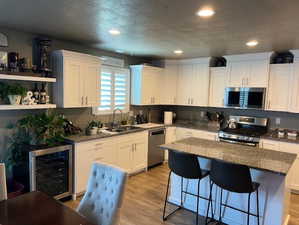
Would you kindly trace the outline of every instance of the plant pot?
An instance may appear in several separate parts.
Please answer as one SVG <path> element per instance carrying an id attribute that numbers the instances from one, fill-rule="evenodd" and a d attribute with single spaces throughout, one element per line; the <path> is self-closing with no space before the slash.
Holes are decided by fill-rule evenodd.
<path id="1" fill-rule="evenodd" d="M 11 105 L 20 105 L 22 96 L 20 95 L 8 95 L 8 98 Z"/>
<path id="2" fill-rule="evenodd" d="M 98 128 L 96 127 L 92 127 L 90 130 L 90 135 L 96 135 L 98 131 Z"/>

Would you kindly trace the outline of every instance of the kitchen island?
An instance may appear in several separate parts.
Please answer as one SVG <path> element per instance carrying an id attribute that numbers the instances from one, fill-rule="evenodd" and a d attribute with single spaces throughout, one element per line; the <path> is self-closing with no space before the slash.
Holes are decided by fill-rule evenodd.
<path id="1" fill-rule="evenodd" d="M 296 154 L 268 150 L 240 145 L 213 141 L 196 138 L 187 138 L 173 143 L 162 145 L 161 148 L 165 150 L 173 150 L 196 155 L 199 157 L 200 164 L 203 169 L 209 169 L 211 159 L 216 159 L 243 165 L 250 167 L 253 180 L 261 184 L 260 189 L 260 217 L 261 225 L 286 225 L 289 219 L 288 210 L 290 195 L 290 191 L 288 187 L 288 172 L 296 158 Z M 247 217 L 246 215 L 226 207 L 223 213 L 223 222 L 236 225 L 245 225 Z M 247 194 L 230 193 L 224 192 L 224 198 L 227 204 L 231 205 L 240 209 L 247 210 Z M 181 198 L 180 193 L 180 178 L 174 174 L 171 179 L 171 188 L 169 200 L 175 204 L 179 204 Z M 183 196 L 185 208 L 195 211 L 196 199 L 192 196 Z M 209 178 L 201 180 L 200 195 L 208 197 L 209 193 Z M 219 215 L 219 188 L 214 188 L 213 193 L 213 200 L 216 206 L 215 210 L 216 220 Z M 197 181 L 192 180 L 184 180 L 184 188 L 191 192 L 195 193 Z M 200 215 L 205 216 L 207 205 L 207 201 L 201 199 L 200 204 Z M 255 195 L 251 199 L 251 211 L 256 213 L 255 200 Z M 250 218 L 252 225 L 257 223 L 255 216 Z"/>

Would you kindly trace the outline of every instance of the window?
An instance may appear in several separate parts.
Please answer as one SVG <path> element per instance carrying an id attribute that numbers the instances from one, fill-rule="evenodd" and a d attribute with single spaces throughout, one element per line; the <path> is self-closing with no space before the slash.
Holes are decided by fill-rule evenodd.
<path id="1" fill-rule="evenodd" d="M 106 66 L 102 66 L 101 75 L 100 73 L 101 78 L 100 91 L 100 100 L 99 107 L 94 108 L 94 114 L 111 114 L 114 109 L 120 109 L 124 112 L 129 112 L 129 93 L 130 87 L 129 70 L 115 67 Z"/>

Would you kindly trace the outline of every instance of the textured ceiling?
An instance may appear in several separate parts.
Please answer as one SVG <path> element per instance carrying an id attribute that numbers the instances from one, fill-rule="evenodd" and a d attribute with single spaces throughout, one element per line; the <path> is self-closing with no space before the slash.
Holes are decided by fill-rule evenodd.
<path id="1" fill-rule="evenodd" d="M 204 1 L 200 0 L 22 0 L 0 0 L 0 26 L 46 35 L 66 40 L 70 40 L 113 51 L 117 49 L 124 50 L 125 53 L 134 55 L 147 56 L 174 57 L 173 50 L 179 48 L 185 51 L 182 57 L 216 56 L 230 54 L 299 48 L 299 0 L 208 0 Z M 197 17 L 195 13 L 200 8 L 207 5 L 212 6 L 216 12 L 212 18 L 205 19 Z M 251 39 L 257 39 L 260 44 L 254 48 L 249 48 L 244 44 Z M 107 31 L 112 28 L 118 28 L 121 32 L 120 36 L 111 36 Z"/>

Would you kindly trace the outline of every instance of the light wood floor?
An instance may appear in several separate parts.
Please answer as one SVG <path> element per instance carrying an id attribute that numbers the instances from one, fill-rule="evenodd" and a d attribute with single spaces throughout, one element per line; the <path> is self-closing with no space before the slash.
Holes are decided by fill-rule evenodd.
<path id="1" fill-rule="evenodd" d="M 166 164 L 161 166 L 157 167 L 150 170 L 146 173 L 141 173 L 129 178 L 122 209 L 120 225 L 191 225 L 195 225 L 195 218 L 194 214 L 184 210 L 181 210 L 172 216 L 165 222 L 162 221 L 162 214 L 168 175 L 168 168 Z M 291 220 L 289 221 L 289 225 L 299 225 L 299 195 L 291 195 Z M 75 208 L 78 206 L 80 199 L 73 201 L 69 201 L 65 203 L 68 207 Z M 203 222 L 199 224 L 204 224 Z"/>

